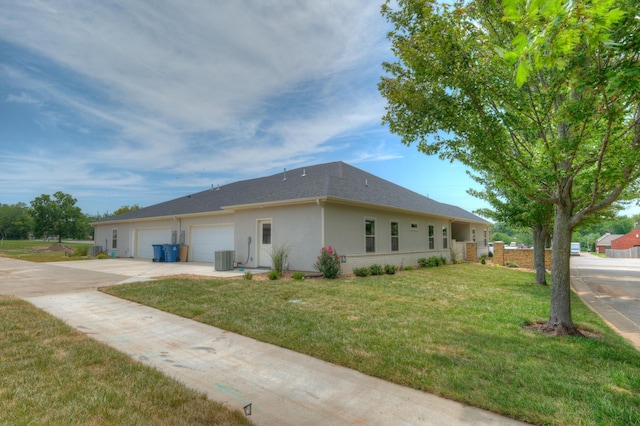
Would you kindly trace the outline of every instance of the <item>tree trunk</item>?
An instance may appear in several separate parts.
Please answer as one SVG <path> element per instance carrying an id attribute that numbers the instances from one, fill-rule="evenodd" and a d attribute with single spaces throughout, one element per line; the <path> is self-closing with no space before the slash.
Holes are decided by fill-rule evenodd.
<path id="1" fill-rule="evenodd" d="M 547 285 L 546 275 L 545 254 L 546 241 L 548 237 L 547 227 L 537 223 L 533 228 L 534 248 L 534 268 L 536 272 L 536 284 L 543 285 Z"/>
<path id="2" fill-rule="evenodd" d="M 572 322 L 570 296 L 571 296 L 570 279 L 570 249 L 572 234 L 572 228 L 570 224 L 570 214 L 560 206 L 556 206 L 553 239 L 552 269 L 551 276 L 552 283 L 551 288 L 550 313 L 548 322 L 544 325 L 543 330 L 554 335 L 579 335 L 580 333 Z"/>

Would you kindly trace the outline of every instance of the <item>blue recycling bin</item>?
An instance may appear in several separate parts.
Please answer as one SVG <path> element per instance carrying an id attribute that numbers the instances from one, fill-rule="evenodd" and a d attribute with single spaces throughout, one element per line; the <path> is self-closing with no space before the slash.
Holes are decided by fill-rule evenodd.
<path id="1" fill-rule="evenodd" d="M 165 244 L 164 247 L 164 255 L 165 253 L 164 261 L 167 262 L 177 262 L 179 253 L 179 244 Z"/>
<path id="2" fill-rule="evenodd" d="M 153 257 L 153 262 L 160 262 L 164 261 L 164 248 L 162 244 L 154 244 L 152 245 L 154 254 Z"/>

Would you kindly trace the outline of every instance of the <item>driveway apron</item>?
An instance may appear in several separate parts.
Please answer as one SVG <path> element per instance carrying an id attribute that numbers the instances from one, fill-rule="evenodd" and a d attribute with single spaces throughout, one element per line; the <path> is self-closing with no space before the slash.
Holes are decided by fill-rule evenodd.
<path id="1" fill-rule="evenodd" d="M 152 366 L 192 388 L 202 391 L 210 398 L 235 409 L 251 408 L 250 420 L 259 425 L 337 425 L 341 424 L 382 425 L 513 425 L 522 423 L 489 412 L 371 377 L 346 368 L 138 304 L 113 297 L 96 291 L 96 287 L 127 281 L 131 278 L 124 273 L 112 274 L 49 264 L 36 264 L 0 258 L 0 294 L 16 295 L 64 321 L 72 327 L 127 354 L 140 362 Z"/>

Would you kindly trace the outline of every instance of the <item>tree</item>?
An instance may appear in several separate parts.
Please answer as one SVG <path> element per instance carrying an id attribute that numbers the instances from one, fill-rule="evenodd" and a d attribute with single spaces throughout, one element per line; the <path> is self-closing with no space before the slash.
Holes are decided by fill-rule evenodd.
<path id="1" fill-rule="evenodd" d="M 113 216 L 115 216 L 133 211 L 139 210 L 140 208 L 138 204 L 133 204 L 135 205 L 128 206 L 126 205 L 121 207 L 115 211 L 114 210 Z"/>
<path id="2" fill-rule="evenodd" d="M 632 199 L 629 183 L 638 181 L 640 153 L 640 74 L 638 70 L 638 5 L 636 1 L 538 0 L 470 0 L 441 5 L 435 0 L 398 0 L 396 11 L 387 2 L 381 12 L 395 27 L 388 35 L 398 62 L 383 64 L 388 74 L 380 80 L 379 89 L 388 102 L 384 122 L 409 145 L 415 143 L 422 152 L 460 161 L 473 168 L 486 167 L 492 177 L 508 184 L 532 201 L 551 205 L 554 212 L 552 281 L 549 318 L 543 329 L 556 334 L 579 334 L 571 318 L 570 289 L 570 243 L 573 229 L 585 219 L 608 207 L 619 198 Z"/>
<path id="3" fill-rule="evenodd" d="M 2 204 L 0 206 L 0 239 L 24 239 L 28 238 L 32 228 L 32 221 L 26 204 L 22 203 L 19 203 L 14 205 Z"/>
<path id="4" fill-rule="evenodd" d="M 491 205 L 492 209 L 482 209 L 477 212 L 485 217 L 516 227 L 527 228 L 531 231 L 533 236 L 534 266 L 536 273 L 536 284 L 547 285 L 546 275 L 545 252 L 551 233 L 553 214 L 553 207 L 549 204 L 545 204 L 530 200 L 511 186 L 503 184 L 497 179 L 491 179 L 487 172 L 483 171 L 476 175 L 472 175 L 473 179 L 484 186 L 484 191 L 468 190 L 470 194 L 486 201 Z"/>
<path id="5" fill-rule="evenodd" d="M 45 238 L 53 236 L 57 236 L 59 243 L 64 238 L 85 238 L 86 224 L 86 219 L 80 208 L 75 205 L 77 201 L 71 195 L 58 191 L 53 196 L 53 200 L 48 194 L 43 194 L 31 201 L 31 211 L 34 221 L 34 233 L 37 238 Z"/>

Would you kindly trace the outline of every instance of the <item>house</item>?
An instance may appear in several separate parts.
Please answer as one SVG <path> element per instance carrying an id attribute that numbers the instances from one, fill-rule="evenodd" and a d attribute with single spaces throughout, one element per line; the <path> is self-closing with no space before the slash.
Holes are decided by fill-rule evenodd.
<path id="1" fill-rule="evenodd" d="M 631 248 L 640 246 L 640 229 L 634 229 L 625 235 L 621 235 L 611 241 L 610 248 L 613 250 L 627 250 Z"/>
<path id="2" fill-rule="evenodd" d="M 605 254 L 606 250 L 612 248 L 612 241 L 622 236 L 621 234 L 614 234 L 606 233 L 595 241 L 595 252 Z"/>
<path id="3" fill-rule="evenodd" d="M 415 265 L 420 257 L 441 256 L 451 258 L 451 248 L 457 251 L 458 260 L 469 256 L 469 248 L 463 245 L 468 242 L 473 248 L 472 255 L 488 254 L 487 221 L 459 207 L 438 202 L 342 162 L 333 162 L 283 172 L 270 176 L 236 182 L 94 222 L 96 246 L 104 244 L 105 250 L 115 257 L 153 258 L 153 244 L 186 244 L 189 261 L 213 262 L 216 251 L 233 251 L 237 265 L 245 267 L 271 267 L 270 250 L 276 247 L 286 247 L 289 251 L 287 262 L 289 270 L 311 271 L 322 247 L 333 246 L 341 257 L 344 272 L 350 272 L 352 268 L 375 264 Z"/>

